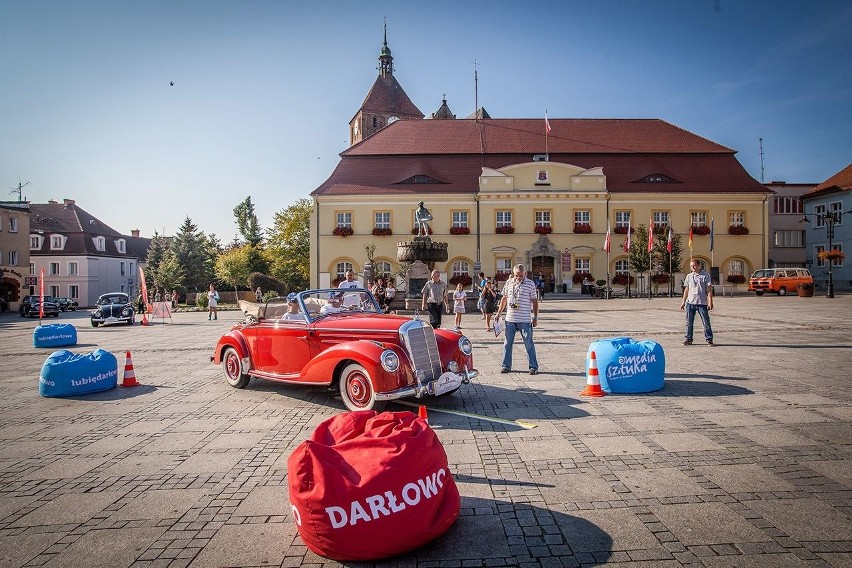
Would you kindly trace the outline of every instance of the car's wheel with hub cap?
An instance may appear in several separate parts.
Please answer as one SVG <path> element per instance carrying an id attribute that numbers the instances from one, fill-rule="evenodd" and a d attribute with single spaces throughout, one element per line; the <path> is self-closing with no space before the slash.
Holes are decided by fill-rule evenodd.
<path id="1" fill-rule="evenodd" d="M 241 361 L 237 351 L 232 347 L 226 347 L 223 354 L 222 363 L 226 380 L 234 388 L 242 389 L 249 383 L 250 377 L 242 372 Z"/>
<path id="2" fill-rule="evenodd" d="M 355 363 L 349 363 L 342 371 L 339 382 L 340 393 L 346 408 L 352 411 L 365 410 L 370 410 L 381 411 L 387 403 L 384 401 L 377 401 L 375 397 L 375 392 L 369 375 L 362 365 Z"/>
<path id="3" fill-rule="evenodd" d="M 779 296 L 785 296 L 787 293 L 787 291 L 785 287 L 781 287 L 777 292 Z"/>

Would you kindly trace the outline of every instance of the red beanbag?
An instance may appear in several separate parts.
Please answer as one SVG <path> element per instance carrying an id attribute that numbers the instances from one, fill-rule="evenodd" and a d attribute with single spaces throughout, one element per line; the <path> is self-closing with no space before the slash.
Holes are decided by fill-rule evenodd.
<path id="1" fill-rule="evenodd" d="M 318 425 L 310 439 L 299 445 L 288 458 L 289 498 L 297 528 L 306 545 L 317 554 L 336 560 L 365 561 L 397 555 L 424 545 L 444 533 L 454 523 L 460 512 L 460 494 L 449 470 L 446 454 L 438 438 L 428 425 L 410 412 L 391 412 L 359 411 L 338 415 Z"/>

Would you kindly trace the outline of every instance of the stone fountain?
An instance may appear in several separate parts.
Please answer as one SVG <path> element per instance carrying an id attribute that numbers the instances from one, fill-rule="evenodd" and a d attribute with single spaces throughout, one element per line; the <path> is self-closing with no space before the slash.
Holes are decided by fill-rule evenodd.
<path id="1" fill-rule="evenodd" d="M 406 284 L 406 293 L 405 304 L 406 310 L 412 310 L 419 309 L 421 305 L 421 291 L 437 262 L 446 262 L 448 258 L 448 243 L 444 242 L 433 241 L 428 234 L 431 232 L 429 223 L 433 218 L 421 200 L 414 216 L 418 226 L 418 234 L 408 241 L 398 242 L 397 247 L 397 261 L 412 264 L 405 274 Z"/>

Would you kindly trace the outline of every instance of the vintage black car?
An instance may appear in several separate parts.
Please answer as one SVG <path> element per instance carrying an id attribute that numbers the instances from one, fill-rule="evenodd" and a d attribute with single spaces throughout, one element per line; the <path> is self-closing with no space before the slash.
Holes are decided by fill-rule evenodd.
<path id="1" fill-rule="evenodd" d="M 20 317 L 39 317 L 40 296 L 36 295 L 28 295 L 23 298 L 19 310 Z M 44 316 L 48 316 L 59 317 L 60 309 L 53 296 L 44 296 Z"/>
<path id="2" fill-rule="evenodd" d="M 135 316 L 133 306 L 128 295 L 124 293 L 116 292 L 101 295 L 96 302 L 96 306 L 91 313 L 91 323 L 92 327 L 96 327 L 100 324 L 106 325 L 116 323 L 123 323 L 129 325 L 133 325 Z"/>
<path id="3" fill-rule="evenodd" d="M 57 297 L 56 301 L 61 311 L 76 311 L 78 307 L 78 302 L 72 298 L 66 297 Z"/>

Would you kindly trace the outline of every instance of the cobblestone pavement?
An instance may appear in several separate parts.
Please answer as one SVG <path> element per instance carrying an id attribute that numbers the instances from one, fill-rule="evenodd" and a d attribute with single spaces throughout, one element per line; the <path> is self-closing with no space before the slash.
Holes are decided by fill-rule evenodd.
<path id="1" fill-rule="evenodd" d="M 451 530 L 432 544 L 378 566 L 586 566 L 606 563 L 635 566 L 852 566 L 852 295 L 834 298 L 754 297 L 718 298 L 712 321 L 719 347 L 681 346 L 683 325 L 678 299 L 545 300 L 536 337 L 541 374 L 499 373 L 501 346 L 475 314 L 466 314 L 463 326 L 474 342 L 479 379 L 459 393 L 431 404 L 429 417 L 446 450 L 462 496 L 462 515 Z M 123 366 L 125 350 L 130 350 L 140 386 L 73 398 L 41 398 L 38 392 L 38 373 L 50 350 L 32 348 L 33 322 L 7 314 L 0 317 L 0 566 L 226 567 L 337 566 L 305 549 L 288 514 L 286 458 L 319 422 L 344 410 L 341 401 L 326 392 L 253 381 L 244 391 L 230 388 L 208 358 L 215 341 L 241 314 L 225 311 L 212 323 L 202 313 L 176 313 L 173 324 L 91 329 L 85 311 L 60 317 L 77 325 L 80 353 L 100 347 L 113 351 Z M 656 340 L 666 349 L 666 388 L 656 393 L 583 399 L 585 353 L 591 340 L 621 335 Z M 522 419 L 538 426 L 528 429 L 439 412 L 441 406 L 492 417 Z M 525 354 L 518 344 L 514 363 L 525 371 Z"/>

